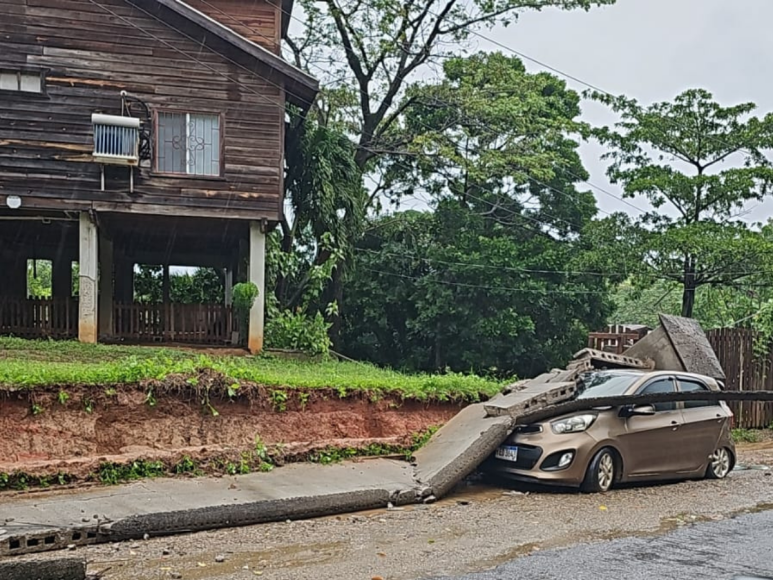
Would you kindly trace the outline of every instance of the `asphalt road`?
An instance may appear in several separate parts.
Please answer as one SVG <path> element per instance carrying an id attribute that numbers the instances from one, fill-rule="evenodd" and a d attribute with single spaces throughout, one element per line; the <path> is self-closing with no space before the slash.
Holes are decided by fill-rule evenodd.
<path id="1" fill-rule="evenodd" d="M 689 526 L 659 537 L 622 539 L 559 550 L 540 552 L 514 560 L 490 571 L 460 576 L 445 576 L 443 580 L 546 580 L 570 578 L 574 580 L 640 580 L 729 580 L 739 578 L 773 578 L 773 512 L 767 511 L 718 522 L 704 523 Z"/>

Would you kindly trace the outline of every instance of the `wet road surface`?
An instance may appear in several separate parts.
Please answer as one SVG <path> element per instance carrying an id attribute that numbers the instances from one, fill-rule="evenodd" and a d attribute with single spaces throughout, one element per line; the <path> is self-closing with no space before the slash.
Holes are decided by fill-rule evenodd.
<path id="1" fill-rule="evenodd" d="M 443 580 L 496 580 L 535 579 L 610 580 L 623 578 L 630 580 L 728 580 L 744 577 L 773 578 L 773 512 L 766 511 L 719 522 L 703 523 L 679 529 L 663 536 L 646 538 L 629 538 L 559 550 L 540 552 L 512 561 L 488 572 L 458 576 L 445 576 Z"/>
<path id="2" fill-rule="evenodd" d="M 413 580 L 433 578 L 467 578 L 476 580 L 627 579 L 730 579 L 735 574 L 755 572 L 773 578 L 773 515 L 729 521 L 733 517 L 773 509 L 773 470 L 748 469 L 735 472 L 725 481 L 700 481 L 619 489 L 607 494 L 589 495 L 548 489 L 533 492 L 476 485 L 461 489 L 438 503 L 285 523 L 268 524 L 117 544 L 90 546 L 66 554 L 86 557 L 91 573 L 103 572 L 102 580 L 255 580 L 372 580 Z M 742 449 L 741 462 L 753 466 L 773 466 L 773 443 Z M 557 555 L 550 551 L 581 544 L 589 545 Z M 745 537 L 754 531 L 762 541 L 753 547 Z M 40 558 L 60 557 L 62 553 L 51 553 Z M 705 573 L 700 568 L 706 561 L 709 567 Z"/>

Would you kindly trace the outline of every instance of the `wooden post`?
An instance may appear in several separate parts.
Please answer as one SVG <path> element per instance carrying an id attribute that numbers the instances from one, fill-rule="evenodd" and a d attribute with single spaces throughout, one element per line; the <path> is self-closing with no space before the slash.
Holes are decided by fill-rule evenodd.
<path id="1" fill-rule="evenodd" d="M 28 282 L 27 278 L 28 272 L 28 262 L 25 255 L 17 255 L 10 258 L 6 266 L 7 270 L 4 269 L 2 276 L 5 280 L 5 293 L 8 297 L 20 299 L 26 299 L 28 296 Z"/>
<path id="2" fill-rule="evenodd" d="M 87 212 L 80 213 L 79 258 L 79 331 L 78 336 L 81 343 L 97 343 L 97 290 L 98 268 L 98 234 L 96 226 Z"/>
<path id="3" fill-rule="evenodd" d="M 62 255 L 55 258 L 52 264 L 52 297 L 55 299 L 68 299 L 72 297 L 72 261 L 69 256 Z"/>
<path id="4" fill-rule="evenodd" d="M 99 239 L 99 310 L 98 317 L 100 337 L 111 337 L 114 333 L 113 317 L 114 305 L 114 288 L 113 284 L 114 276 L 113 270 L 114 262 L 113 242 L 100 234 Z"/>
<path id="5" fill-rule="evenodd" d="M 162 276 L 162 300 L 163 304 L 167 304 L 171 303 L 170 272 L 170 268 L 169 264 L 164 264 L 162 268 L 163 272 Z"/>
<path id="6" fill-rule="evenodd" d="M 115 285 L 115 296 L 117 301 L 123 304 L 132 304 L 134 301 L 134 265 L 133 261 L 116 248 L 114 255 Z"/>
<path id="7" fill-rule="evenodd" d="M 251 222 L 249 238 L 249 281 L 255 284 L 258 289 L 258 295 L 250 312 L 248 335 L 248 347 L 251 353 L 258 353 L 263 350 L 264 330 L 265 284 L 265 233 L 260 222 Z"/>
<path id="8" fill-rule="evenodd" d="M 226 268 L 224 271 L 224 304 L 228 307 L 232 306 L 233 302 L 233 288 L 234 272 L 232 268 Z"/>

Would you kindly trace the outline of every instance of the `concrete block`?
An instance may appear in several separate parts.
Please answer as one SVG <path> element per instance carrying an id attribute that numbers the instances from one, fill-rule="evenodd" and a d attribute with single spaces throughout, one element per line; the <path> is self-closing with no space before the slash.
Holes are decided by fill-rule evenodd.
<path id="1" fill-rule="evenodd" d="M 615 354 L 588 348 L 582 350 L 575 354 L 574 359 L 570 364 L 570 368 L 583 368 L 587 369 L 596 368 L 629 368 L 645 370 L 651 370 L 654 368 L 652 360 L 647 360 L 643 357 L 632 356 L 627 353 L 620 355 Z"/>
<path id="2" fill-rule="evenodd" d="M 71 558 L 62 558 L 51 560 L 26 560 L 16 559 L 0 561 L 0 580 L 86 580 L 86 562 L 84 558 L 73 557 Z"/>
<path id="3" fill-rule="evenodd" d="M 485 413 L 490 417 L 499 417 L 506 416 L 515 417 L 522 414 L 535 411 L 557 403 L 569 400 L 575 394 L 577 387 L 575 381 L 569 382 L 531 383 L 524 389 L 493 401 L 484 403 Z"/>

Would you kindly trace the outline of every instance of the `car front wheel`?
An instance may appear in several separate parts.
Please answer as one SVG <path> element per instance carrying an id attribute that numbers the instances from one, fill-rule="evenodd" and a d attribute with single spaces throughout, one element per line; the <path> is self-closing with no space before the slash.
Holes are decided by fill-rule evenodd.
<path id="1" fill-rule="evenodd" d="M 728 475 L 732 468 L 732 457 L 729 450 L 726 448 L 720 448 L 711 455 L 709 464 L 707 470 L 706 477 L 712 479 L 723 479 Z"/>
<path id="2" fill-rule="evenodd" d="M 614 454 L 609 448 L 604 448 L 599 451 L 590 462 L 582 486 L 582 491 L 589 493 L 597 493 L 609 491 L 614 483 L 617 475 L 617 466 Z"/>

